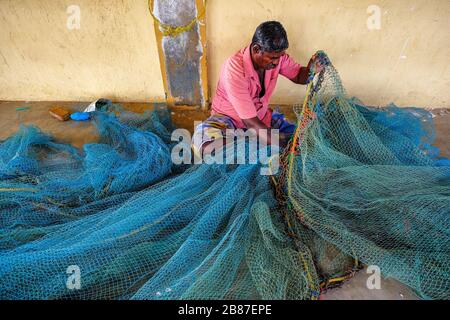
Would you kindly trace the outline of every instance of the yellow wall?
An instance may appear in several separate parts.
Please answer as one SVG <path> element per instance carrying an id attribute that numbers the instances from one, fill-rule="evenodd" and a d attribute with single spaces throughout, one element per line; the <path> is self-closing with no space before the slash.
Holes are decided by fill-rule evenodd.
<path id="1" fill-rule="evenodd" d="M 316 50 L 323 49 L 328 53 L 339 71 L 349 94 L 359 96 L 366 104 L 383 105 L 393 101 L 401 105 L 413 105 L 429 107 L 450 107 L 450 1 L 444 0 L 209 0 L 207 9 L 208 67 L 209 85 L 213 95 L 217 83 L 220 67 L 227 57 L 249 43 L 256 26 L 262 21 L 273 19 L 281 21 L 287 29 L 291 44 L 289 53 L 304 65 Z M 146 0 L 0 0 L 0 100 L 77 100 L 88 101 L 101 96 L 121 101 L 155 101 L 164 99 L 164 92 L 152 19 L 148 12 Z M 301 101 L 305 89 L 280 78 L 272 103 L 290 104 Z M 379 5 L 382 11 L 382 24 L 380 31 L 369 31 L 365 23 L 369 15 L 366 11 L 370 4 Z M 67 6 L 77 4 L 81 9 L 81 30 L 67 30 Z"/>
<path id="2" fill-rule="evenodd" d="M 299 62 L 305 64 L 316 50 L 322 49 L 327 52 L 340 73 L 349 94 L 358 96 L 367 104 L 384 105 L 392 101 L 402 105 L 414 105 L 428 107 L 450 107 L 450 0 L 261 0 L 257 1 L 227 0 L 210 0 L 207 14 L 209 78 L 212 92 L 214 92 L 218 79 L 220 67 L 227 57 L 249 43 L 258 24 L 267 20 L 280 20 L 287 30 L 291 46 L 288 52 Z M 301 101 L 305 90 L 284 79 L 279 81 L 271 103 L 295 103 Z M 369 16 L 366 9 L 373 4 L 380 6 L 382 14 L 381 30 L 368 30 L 366 21 Z"/>
<path id="3" fill-rule="evenodd" d="M 0 100 L 60 100 L 89 101 L 99 97 L 104 97 L 120 101 L 153 101 L 164 100 L 164 92 L 153 25 L 146 0 L 18 0 L 0 0 Z M 81 22 L 79 30 L 68 30 L 67 25 L 68 14 L 67 7 L 74 4 L 81 8 Z"/>

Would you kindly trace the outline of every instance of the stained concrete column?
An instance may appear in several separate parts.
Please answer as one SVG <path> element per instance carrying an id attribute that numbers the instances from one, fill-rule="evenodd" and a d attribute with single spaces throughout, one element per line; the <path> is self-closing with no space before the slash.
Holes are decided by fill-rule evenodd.
<path id="1" fill-rule="evenodd" d="M 160 53 L 160 60 L 168 105 L 186 105 L 207 107 L 208 99 L 206 61 L 206 33 L 204 21 L 205 15 L 200 14 L 205 11 L 203 0 L 155 0 L 153 3 L 153 14 L 155 18 L 155 30 Z M 181 32 L 177 32 L 166 35 L 164 25 L 175 27 L 183 27 Z M 189 27 L 190 22 L 198 17 L 198 19 Z"/>

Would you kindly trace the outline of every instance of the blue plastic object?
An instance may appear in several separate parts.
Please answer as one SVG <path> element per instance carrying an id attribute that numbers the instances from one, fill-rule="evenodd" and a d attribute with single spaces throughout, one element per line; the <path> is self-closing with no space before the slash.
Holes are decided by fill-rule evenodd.
<path id="1" fill-rule="evenodd" d="M 76 112 L 72 114 L 71 114 L 70 118 L 75 121 L 85 121 L 90 119 L 90 114 L 87 112 Z"/>

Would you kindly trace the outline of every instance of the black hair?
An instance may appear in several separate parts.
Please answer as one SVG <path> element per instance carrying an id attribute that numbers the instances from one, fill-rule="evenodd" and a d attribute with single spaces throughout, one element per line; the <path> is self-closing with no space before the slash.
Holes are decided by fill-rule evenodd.
<path id="1" fill-rule="evenodd" d="M 280 22 L 276 21 L 268 21 L 259 25 L 256 30 L 252 39 L 252 47 L 254 44 L 258 44 L 263 52 L 280 52 L 288 49 L 289 45 L 287 34 L 284 28 Z"/>

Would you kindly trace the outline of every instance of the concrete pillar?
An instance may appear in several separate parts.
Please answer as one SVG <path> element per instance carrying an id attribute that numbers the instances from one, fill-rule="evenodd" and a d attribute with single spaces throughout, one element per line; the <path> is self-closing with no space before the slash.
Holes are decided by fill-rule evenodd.
<path id="1" fill-rule="evenodd" d="M 155 29 L 160 56 L 160 61 L 168 105 L 185 105 L 200 106 L 205 109 L 208 105 L 208 100 L 206 60 L 206 42 L 205 15 L 203 14 L 205 9 L 203 0 L 155 0 L 149 2 L 155 19 Z"/>

